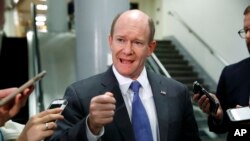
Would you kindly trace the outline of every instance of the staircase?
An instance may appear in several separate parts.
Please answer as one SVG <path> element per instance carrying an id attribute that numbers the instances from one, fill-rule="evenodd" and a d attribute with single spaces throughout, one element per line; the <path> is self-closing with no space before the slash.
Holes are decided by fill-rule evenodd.
<path id="1" fill-rule="evenodd" d="M 198 81 L 202 86 L 209 90 L 209 88 L 207 84 L 205 84 L 203 79 L 199 77 L 198 73 L 194 71 L 194 67 L 190 65 L 188 61 L 184 59 L 184 57 L 176 48 L 171 42 L 172 41 L 157 41 L 157 47 L 155 51 L 155 54 L 168 72 L 172 78 L 184 84 L 188 87 L 190 95 L 191 97 L 193 93 L 192 89 L 194 81 Z M 217 135 L 213 133 L 209 132 L 207 122 L 207 118 L 206 114 L 203 113 L 197 105 L 197 103 L 193 103 L 194 113 L 197 123 L 199 128 L 200 136 L 203 140 L 210 139 Z"/>
<path id="2" fill-rule="evenodd" d="M 188 61 L 184 59 L 183 55 L 181 55 L 174 45 L 170 42 L 172 41 L 157 41 L 157 47 L 155 53 L 156 55 L 169 73 L 172 78 L 186 85 L 188 88 L 190 92 L 191 95 L 192 93 L 192 86 L 194 81 L 198 81 L 201 84 L 206 88 L 208 88 L 209 87 L 205 84 L 203 79 L 199 77 L 197 72 L 195 72 L 193 66 L 189 65 L 189 63 Z"/>

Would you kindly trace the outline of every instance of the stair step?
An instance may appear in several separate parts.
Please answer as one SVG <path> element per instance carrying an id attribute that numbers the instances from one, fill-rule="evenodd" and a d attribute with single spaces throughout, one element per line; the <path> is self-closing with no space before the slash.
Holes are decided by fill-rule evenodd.
<path id="1" fill-rule="evenodd" d="M 197 80 L 197 81 L 201 82 L 202 80 L 200 78 L 196 77 L 173 77 L 174 79 L 183 83 L 192 83 Z"/>
<path id="2" fill-rule="evenodd" d="M 157 52 L 156 55 L 163 56 L 182 56 L 181 53 L 180 55 L 178 51 L 174 52 L 175 51 L 167 53 L 165 52 Z"/>
<path id="3" fill-rule="evenodd" d="M 162 58 L 157 57 L 161 60 L 159 61 L 174 61 L 178 62 L 187 61 L 182 58 L 170 58 L 160 57 Z"/>
<path id="4" fill-rule="evenodd" d="M 160 53 L 169 54 L 174 53 L 178 54 L 180 52 L 178 50 L 172 49 L 157 49 L 159 50 L 155 50 L 156 55 L 157 54 Z"/>
<path id="5" fill-rule="evenodd" d="M 178 54 L 156 54 L 159 59 L 163 58 L 168 59 L 184 59 L 183 56 L 182 56 Z"/>
<path id="6" fill-rule="evenodd" d="M 172 70 L 185 70 L 188 71 L 186 70 L 191 71 L 193 70 L 192 66 L 182 65 L 174 64 L 170 64 L 172 65 L 164 65 L 166 69 L 171 71 Z"/>
<path id="7" fill-rule="evenodd" d="M 175 46 L 173 45 L 157 45 L 156 50 L 176 50 Z"/>
<path id="8" fill-rule="evenodd" d="M 173 77 L 178 76 L 191 76 L 196 77 L 199 75 L 195 72 L 191 71 L 177 70 L 172 71 L 174 70 L 170 71 L 169 69 L 168 73 Z"/>
<path id="9" fill-rule="evenodd" d="M 169 40 L 157 40 L 157 45 L 169 45 L 173 43 Z"/>
<path id="10" fill-rule="evenodd" d="M 162 64 L 166 65 L 164 64 L 179 64 L 188 65 L 188 61 L 184 60 L 176 59 L 167 59 L 163 58 L 159 60 L 163 63 Z"/>

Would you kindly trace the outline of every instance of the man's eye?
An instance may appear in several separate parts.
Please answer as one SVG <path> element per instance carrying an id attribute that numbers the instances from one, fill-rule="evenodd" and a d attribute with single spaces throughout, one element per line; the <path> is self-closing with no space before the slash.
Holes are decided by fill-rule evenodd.
<path id="1" fill-rule="evenodd" d="M 124 40 L 120 38 L 118 38 L 117 41 L 122 42 L 124 42 Z"/>
<path id="2" fill-rule="evenodd" d="M 140 41 L 134 41 L 133 44 L 135 47 L 139 47 L 140 48 L 144 46 L 144 43 Z"/>
<path id="3" fill-rule="evenodd" d="M 144 44 L 141 42 L 135 42 L 135 44 L 140 45 Z"/>

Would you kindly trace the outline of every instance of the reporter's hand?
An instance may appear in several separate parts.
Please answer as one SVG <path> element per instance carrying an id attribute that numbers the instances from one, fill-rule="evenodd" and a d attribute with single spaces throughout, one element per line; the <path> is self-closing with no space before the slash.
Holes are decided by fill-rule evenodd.
<path id="1" fill-rule="evenodd" d="M 197 102 L 198 105 L 203 112 L 209 115 L 211 115 L 217 120 L 222 120 L 223 116 L 223 111 L 220 104 L 219 105 L 217 112 L 215 114 L 210 112 L 210 106 L 209 97 L 208 99 L 206 95 L 199 96 L 201 95 L 198 93 L 196 94 L 194 94 L 193 99 L 193 101 Z M 211 92 L 210 95 L 211 96 L 216 100 L 214 101 L 218 101 L 219 102 L 218 98 L 213 94 Z"/>
<path id="2" fill-rule="evenodd" d="M 6 121 L 7 121 L 16 115 L 20 110 L 23 106 L 25 106 L 28 96 L 30 95 L 34 88 L 34 86 L 32 86 L 30 87 L 25 89 L 22 93 L 23 94 L 17 94 L 15 98 L 6 104 L 0 107 L 0 126 L 3 126 Z M 7 96 L 17 90 L 17 88 L 10 88 L 6 89 L 0 90 L 0 99 L 1 99 Z"/>
<path id="3" fill-rule="evenodd" d="M 105 93 L 105 94 L 94 97 L 91 100 L 89 111 L 89 115 L 87 123 L 88 123 L 88 126 L 93 134 L 98 134 L 103 126 L 113 121 L 113 117 L 115 113 L 115 109 L 116 107 L 115 105 L 116 101 L 112 93 L 108 92 Z"/>
<path id="4" fill-rule="evenodd" d="M 40 141 L 47 137 L 51 136 L 54 132 L 57 126 L 55 122 L 53 121 L 58 120 L 62 120 L 63 118 L 62 114 L 61 116 L 62 109 L 58 108 L 54 108 L 56 109 L 51 109 L 41 112 L 34 116 L 30 118 L 26 125 L 25 125 L 24 129 L 18 139 L 18 141 Z"/>
<path id="5" fill-rule="evenodd" d="M 246 122 L 239 123 L 241 124 L 249 126 L 250 125 L 250 121 L 246 121 Z M 237 104 L 235 108 L 242 108 L 244 106 L 238 105 Z"/>

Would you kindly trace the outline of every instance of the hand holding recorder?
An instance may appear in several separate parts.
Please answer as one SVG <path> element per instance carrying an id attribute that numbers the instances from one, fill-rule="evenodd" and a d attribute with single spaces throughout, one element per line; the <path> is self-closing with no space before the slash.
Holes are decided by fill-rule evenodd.
<path id="1" fill-rule="evenodd" d="M 236 108 L 230 108 L 226 110 L 227 114 L 229 118 L 232 122 L 237 122 L 246 123 L 250 125 L 250 106 L 246 106 L 242 107 L 237 106 Z"/>
<path id="2" fill-rule="evenodd" d="M 23 89 L 25 90 L 21 93 L 23 94 L 18 94 L 11 100 L 7 103 L 1 106 L 0 107 L 0 127 L 4 125 L 4 123 L 16 115 L 25 104 L 29 95 L 30 95 L 34 88 L 34 86 L 30 86 L 29 88 Z M 18 88 L 6 88 L 8 89 L 4 89 L 0 90 L 0 99 L 4 98 L 8 96 L 12 93 L 18 90 L 16 89 Z"/>
<path id="3" fill-rule="evenodd" d="M 44 71 L 42 72 L 28 81 L 20 87 L 18 88 L 11 88 L 0 90 L 0 126 L 3 126 L 6 121 L 7 121 L 16 115 L 24 105 L 25 105 L 29 95 L 31 94 L 34 88 L 34 86 L 35 82 L 41 79 L 46 73 L 46 71 Z"/>
<path id="4" fill-rule="evenodd" d="M 14 91 L 12 91 L 7 95 L 4 97 L 0 97 L 0 106 L 7 104 L 9 101 L 16 97 L 16 95 L 20 94 L 27 88 L 32 87 L 35 83 L 36 82 L 40 80 L 46 75 L 46 71 L 43 71 L 37 75 L 36 76 L 32 78 L 24 84 Z"/>
<path id="5" fill-rule="evenodd" d="M 218 100 L 214 94 L 211 94 L 196 81 L 193 84 L 193 91 L 194 93 L 193 100 L 197 102 L 199 106 L 203 111 L 204 112 L 208 114 L 212 114 L 216 119 L 221 119 L 223 115 L 223 113 L 222 108 L 221 108 Z"/>
<path id="6" fill-rule="evenodd" d="M 49 109 L 41 112 L 31 117 L 27 123 L 26 123 L 25 127 L 22 132 L 17 141 L 40 141 L 52 135 L 57 126 L 58 125 L 54 122 L 52 121 L 59 120 L 63 120 L 64 117 L 59 113 L 61 113 L 63 109 L 59 108 L 54 108 L 56 109 Z"/>
<path id="7" fill-rule="evenodd" d="M 57 125 L 55 121 L 58 120 L 63 120 L 64 118 L 61 114 L 62 110 L 63 111 L 67 104 L 68 103 L 66 99 L 57 99 L 52 101 L 48 109 L 37 114 L 31 117 L 25 126 L 25 127 L 18 139 L 18 141 L 39 141 L 44 139 L 47 137 L 51 136 L 54 132 L 55 128 L 56 130 Z"/>

